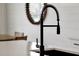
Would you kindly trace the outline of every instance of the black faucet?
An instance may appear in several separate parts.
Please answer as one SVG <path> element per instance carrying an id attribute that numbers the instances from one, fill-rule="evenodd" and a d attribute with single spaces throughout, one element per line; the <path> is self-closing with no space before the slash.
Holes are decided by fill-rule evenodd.
<path id="1" fill-rule="evenodd" d="M 44 56 L 44 49 L 43 38 L 44 40 L 43 35 L 43 27 L 57 27 L 57 34 L 60 34 L 60 30 L 59 19 L 59 15 L 58 11 L 56 7 L 50 4 L 46 4 L 48 5 L 45 5 L 42 11 L 42 12 L 40 20 L 40 38 L 41 36 L 40 41 L 40 56 Z M 57 17 L 57 25 L 43 25 L 43 21 L 44 17 L 43 19 L 44 11 L 49 7 L 50 7 L 54 9 L 56 13 Z"/>

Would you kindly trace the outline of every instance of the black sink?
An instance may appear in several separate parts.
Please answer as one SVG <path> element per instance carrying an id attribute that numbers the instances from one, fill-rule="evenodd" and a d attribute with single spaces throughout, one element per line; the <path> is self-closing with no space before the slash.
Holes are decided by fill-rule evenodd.
<path id="1" fill-rule="evenodd" d="M 79 56 L 79 55 L 67 52 L 56 50 L 49 50 L 45 51 L 44 55 L 45 53 L 45 55 L 54 56 Z"/>
<path id="2" fill-rule="evenodd" d="M 45 52 L 44 50 L 44 55 L 53 56 L 79 56 L 79 54 L 71 53 L 62 51 L 56 50 L 46 50 Z M 35 51 L 33 52 L 40 53 L 39 51 Z"/>

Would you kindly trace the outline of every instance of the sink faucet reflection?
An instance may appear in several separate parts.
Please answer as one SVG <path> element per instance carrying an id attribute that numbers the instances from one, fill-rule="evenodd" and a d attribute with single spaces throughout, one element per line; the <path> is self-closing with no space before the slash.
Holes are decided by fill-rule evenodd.
<path id="1" fill-rule="evenodd" d="M 44 7 L 42 11 L 40 22 L 41 23 L 40 26 L 40 38 L 41 36 L 40 41 L 40 56 L 44 56 L 44 50 L 43 37 L 43 27 L 57 27 L 57 34 L 60 34 L 60 30 L 59 19 L 59 14 L 57 8 L 55 6 L 48 4 L 45 6 Z M 50 7 L 55 10 L 57 17 L 57 25 L 43 25 L 43 21 L 44 17 L 43 19 L 44 11 L 49 7 Z"/>

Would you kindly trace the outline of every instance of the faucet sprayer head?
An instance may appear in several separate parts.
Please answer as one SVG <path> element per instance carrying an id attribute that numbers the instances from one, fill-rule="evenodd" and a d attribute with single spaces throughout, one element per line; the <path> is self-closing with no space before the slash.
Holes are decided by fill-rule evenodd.
<path id="1" fill-rule="evenodd" d="M 60 34 L 60 27 L 59 22 L 58 20 L 57 30 L 57 34 Z"/>

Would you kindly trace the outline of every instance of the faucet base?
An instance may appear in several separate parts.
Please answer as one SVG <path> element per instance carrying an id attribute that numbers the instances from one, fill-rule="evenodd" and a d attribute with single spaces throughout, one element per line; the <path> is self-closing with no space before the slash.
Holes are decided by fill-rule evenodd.
<path id="1" fill-rule="evenodd" d="M 44 56 L 44 46 L 40 46 L 40 56 Z"/>

